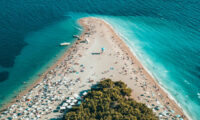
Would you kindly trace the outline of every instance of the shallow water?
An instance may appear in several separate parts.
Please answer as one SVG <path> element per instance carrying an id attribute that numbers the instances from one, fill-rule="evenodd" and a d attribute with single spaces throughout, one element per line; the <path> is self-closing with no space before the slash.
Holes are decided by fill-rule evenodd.
<path id="1" fill-rule="evenodd" d="M 67 48 L 67 46 L 62 46 L 64 47 L 58 46 L 63 42 L 73 42 L 74 40 L 72 36 L 74 34 L 75 34 L 79 33 L 78 26 L 75 19 L 64 19 L 60 21 L 47 26 L 37 31 L 32 32 L 26 35 L 24 40 L 28 45 L 23 48 L 20 54 L 21 55 L 16 56 L 15 63 L 12 69 L 8 70 L 9 74 L 9 76 L 7 80 L 0 82 L 0 102 L 6 102 L 18 92 L 21 90 L 25 89 L 26 86 L 32 83 L 36 79 L 40 76 L 37 76 L 42 73 L 54 63 L 55 63 L 58 58 L 64 53 Z"/>
<path id="2" fill-rule="evenodd" d="M 199 81 L 198 70 L 194 68 L 200 64 L 198 62 L 200 59 L 198 55 L 199 41 L 194 42 L 189 42 L 191 36 L 192 38 L 198 40 L 198 34 L 192 34 L 189 36 L 185 36 L 190 33 L 190 28 L 183 28 L 177 24 L 171 23 L 165 20 L 152 19 L 152 18 L 139 17 L 117 18 L 117 19 L 110 17 L 103 18 L 113 25 L 117 32 L 119 32 L 121 36 L 128 44 L 137 57 L 148 70 L 158 81 L 172 96 L 187 113 L 194 119 L 198 118 L 200 106 L 199 89 L 200 84 Z M 159 25 L 158 20 L 160 23 Z M 184 31 L 181 30 L 184 29 Z"/>
<path id="3" fill-rule="evenodd" d="M 199 118 L 200 100 L 200 37 L 200 2 L 197 0 L 183 0 L 185 1 L 173 0 L 164 1 L 156 0 L 145 0 L 141 1 L 137 0 L 128 0 L 124 1 L 116 0 L 109 0 L 94 1 L 92 2 L 88 0 L 63 0 L 59 1 L 55 0 L 33 0 L 29 1 L 21 0 L 17 1 L 11 0 L 0 1 L 0 27 L 1 25 L 0 34 L 0 103 L 6 102 L 15 95 L 17 91 L 25 87 L 24 82 L 31 83 L 36 79 L 38 74 L 44 72 L 67 48 L 57 46 L 62 42 L 74 42 L 72 35 L 80 33 L 80 27 L 77 25 L 76 20 L 82 17 L 91 16 L 99 17 L 109 22 L 126 42 L 142 63 L 160 83 L 176 100 L 192 118 L 197 120 Z"/>

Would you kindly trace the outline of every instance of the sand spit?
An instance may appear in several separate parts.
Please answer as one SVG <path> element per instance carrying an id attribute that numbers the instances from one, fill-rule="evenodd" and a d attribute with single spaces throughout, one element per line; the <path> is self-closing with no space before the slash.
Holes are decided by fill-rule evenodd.
<path id="1" fill-rule="evenodd" d="M 82 96 L 79 96 L 80 91 L 90 89 L 91 86 L 101 80 L 109 78 L 115 81 L 121 80 L 124 82 L 133 90 L 132 95 L 135 100 L 144 103 L 158 115 L 160 119 L 187 119 L 182 110 L 174 101 L 170 99 L 166 93 L 161 89 L 157 83 L 148 73 L 143 67 L 123 41 L 106 22 L 100 19 L 89 17 L 91 18 L 84 18 L 79 20 L 79 23 L 83 26 L 84 30 L 82 34 L 79 38 L 54 66 L 53 66 L 34 84 L 27 90 L 21 93 L 19 97 L 15 99 L 16 102 L 9 104 L 9 108 L 0 114 L 0 119 L 5 119 L 9 118 L 18 119 L 49 119 L 58 118 L 63 115 L 61 108 L 69 108 L 75 104 L 80 104 L 79 100 Z"/>

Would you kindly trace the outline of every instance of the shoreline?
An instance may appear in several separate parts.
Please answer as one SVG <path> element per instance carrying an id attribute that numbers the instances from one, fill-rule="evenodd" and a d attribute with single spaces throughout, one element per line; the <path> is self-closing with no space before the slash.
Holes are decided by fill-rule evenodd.
<path id="1" fill-rule="evenodd" d="M 121 33 L 116 32 L 112 25 L 108 22 L 106 20 L 102 19 L 104 23 L 105 22 L 112 30 L 113 28 L 114 33 L 116 33 L 116 34 L 119 38 L 120 39 L 122 40 L 122 43 L 123 41 L 126 46 L 128 50 L 129 49 L 133 55 L 134 58 L 135 56 L 135 59 L 139 62 L 142 67 L 143 67 L 144 71 L 146 71 L 153 80 L 164 92 L 164 93 L 168 95 L 170 100 L 174 102 L 174 104 L 178 106 L 180 108 L 180 112 L 183 112 L 186 117 L 190 120 L 192 120 L 188 113 L 182 108 L 180 103 L 178 103 L 176 99 L 169 93 L 171 92 L 168 92 L 155 76 L 153 75 L 151 71 L 149 71 L 143 64 L 142 66 L 142 61 L 141 63 L 138 56 L 137 58 L 137 56 L 133 49 L 131 49 L 131 47 L 127 44 L 126 43 L 122 35 L 119 34 Z"/>
<path id="2" fill-rule="evenodd" d="M 111 25 L 105 21 L 104 20 L 92 17 L 85 17 L 87 18 L 82 18 L 78 20 L 78 22 L 83 28 L 82 33 L 81 31 L 80 37 L 81 39 L 86 37 L 86 33 L 91 30 L 90 29 L 89 26 L 88 27 L 84 21 L 85 19 L 87 22 L 91 20 L 94 24 L 98 22 L 99 22 L 106 26 L 110 32 L 111 36 L 112 34 L 113 36 L 114 43 L 119 44 L 119 49 L 120 47 L 125 54 L 126 52 L 126 56 L 130 57 L 131 61 L 132 61 L 136 64 L 133 65 L 137 65 L 139 69 L 140 74 L 142 73 L 147 78 L 150 85 L 155 85 L 158 90 L 157 92 L 161 94 L 165 100 L 166 101 L 168 101 L 171 106 L 173 106 L 174 109 L 177 114 L 180 114 L 185 116 L 184 120 L 189 118 L 184 112 L 178 104 L 174 100 L 169 97 L 168 96 L 169 92 L 168 94 L 155 78 L 154 79 L 150 72 L 143 66 L 135 55 L 135 54 L 129 47 L 121 37 L 116 33 Z M 7 108 L 16 102 L 16 100 L 20 99 L 30 91 L 41 82 L 42 82 L 46 75 L 48 75 L 48 72 L 55 69 L 57 67 L 72 53 L 74 49 L 75 48 L 80 44 L 79 40 L 75 40 L 75 41 L 66 51 L 56 62 L 55 64 L 54 64 L 45 71 L 42 76 L 39 77 L 39 79 L 35 80 L 35 82 L 29 86 L 26 87 L 27 89 L 19 93 L 18 97 L 15 98 L 9 103 L 5 106 L 4 105 L 4 109 Z M 137 100 L 135 95 L 132 95 L 135 100 L 141 102 L 140 100 Z M 129 83 L 132 81 L 126 81 Z M 133 94 L 133 89 L 132 92 Z M 94 22 L 95 21 L 97 22 Z"/>
<path id="3" fill-rule="evenodd" d="M 171 94 L 172 93 L 168 92 L 167 88 L 166 90 L 165 87 L 160 83 L 162 82 L 158 82 L 160 81 L 153 75 L 151 71 L 150 71 L 145 67 L 142 65 L 145 70 L 152 78 L 164 92 L 165 93 L 167 94 L 169 99 L 175 103 L 173 104 L 175 104 L 181 109 L 180 112 L 183 112 L 186 117 L 190 120 L 192 120 L 192 119 L 186 111 L 182 108 L 180 103 L 178 102 L 177 101 Z M 137 58 L 136 59 L 140 60 L 138 59 L 140 58 L 136 57 L 136 55 L 133 55 Z"/>
<path id="4" fill-rule="evenodd" d="M 187 113 L 186 115 L 186 112 L 181 108 L 179 104 L 170 94 L 159 82 L 151 73 L 147 68 L 143 66 L 137 57 L 133 50 L 127 45 L 123 39 L 122 40 L 120 35 L 121 34 L 119 34 L 115 32 L 113 27 L 109 23 L 104 20 L 102 21 L 107 24 L 109 28 L 110 27 L 112 29 L 113 33 L 115 33 L 118 38 L 125 48 L 129 52 L 129 56 L 133 57 L 131 58 L 133 59 L 138 62 L 136 63 L 141 66 L 144 70 L 144 71 L 146 74 L 150 79 L 154 83 L 159 87 L 161 91 L 160 91 L 163 95 L 167 96 L 167 97 L 166 98 L 174 105 L 179 107 L 175 108 L 181 113 L 184 113 L 185 114 L 187 118 L 191 119 Z M 169 95 L 170 95 L 169 98 L 168 95 Z"/>
<path id="5" fill-rule="evenodd" d="M 24 90 L 22 90 L 20 89 L 18 93 L 19 94 L 13 95 L 15 96 L 11 98 L 8 102 L 9 103 L 3 103 L 2 107 L 0 109 L 0 114 L 6 109 L 13 104 L 18 100 L 20 99 L 31 90 L 41 82 L 44 78 L 47 73 L 53 69 L 62 62 L 65 58 L 65 57 L 69 55 L 71 51 L 71 47 L 72 49 L 74 45 L 77 41 L 76 40 L 69 46 L 70 47 L 64 50 L 62 55 L 57 59 L 56 59 L 54 63 L 52 63 L 52 65 L 45 70 L 42 74 L 38 74 L 38 78 L 34 80 L 33 80 L 32 84 L 29 84 L 24 87 Z M 82 32 L 81 33 L 82 35 Z"/>

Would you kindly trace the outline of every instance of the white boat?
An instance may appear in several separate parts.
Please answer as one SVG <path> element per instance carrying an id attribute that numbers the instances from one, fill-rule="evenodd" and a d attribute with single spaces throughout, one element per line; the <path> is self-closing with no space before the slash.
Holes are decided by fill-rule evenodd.
<path id="1" fill-rule="evenodd" d="M 61 42 L 60 46 L 65 46 L 70 45 L 70 43 L 66 42 L 62 43 Z"/>
<path id="2" fill-rule="evenodd" d="M 73 35 L 74 38 L 79 38 L 79 36 L 77 35 Z"/>

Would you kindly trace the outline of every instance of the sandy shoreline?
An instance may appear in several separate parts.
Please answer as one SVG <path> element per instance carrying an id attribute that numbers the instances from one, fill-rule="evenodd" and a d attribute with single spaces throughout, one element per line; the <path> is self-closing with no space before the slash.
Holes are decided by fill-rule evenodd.
<path id="1" fill-rule="evenodd" d="M 60 63 L 65 59 L 65 57 L 69 55 L 71 50 L 70 48 L 72 47 L 73 49 L 73 47 L 75 43 L 68 49 L 64 51 L 66 51 L 58 60 L 57 59 L 55 63 L 46 70 L 45 71 L 45 72 L 39 75 L 38 76 L 40 77 L 31 84 L 26 86 L 24 90 L 20 90 L 19 94 L 17 95 L 6 104 L 6 103 L 1 107 L 0 112 L 0 113 L 16 102 L 16 100 L 18 100 L 27 93 L 31 90 L 44 79 L 45 75 L 51 70 L 53 69 Z"/>
<path id="2" fill-rule="evenodd" d="M 34 95 L 30 94 L 26 96 L 33 97 L 38 96 L 38 91 L 42 91 L 44 86 L 40 82 L 51 84 L 53 80 L 56 82 L 61 79 L 65 82 L 69 80 L 64 79 L 65 77 L 73 81 L 79 78 L 80 80 L 72 85 L 74 90 L 69 89 L 63 90 L 63 95 L 66 91 L 71 94 L 66 94 L 66 98 L 74 93 L 77 93 L 83 90 L 89 89 L 91 85 L 96 83 L 104 78 L 110 78 L 113 80 L 122 80 L 133 90 L 132 95 L 134 99 L 140 102 L 144 103 L 151 108 L 155 109 L 155 107 L 160 110 L 154 110 L 157 115 L 161 113 L 166 114 L 163 112 L 167 111 L 170 115 L 163 115 L 162 114 L 163 118 L 170 117 L 170 119 L 178 115 L 182 116 L 182 118 L 187 119 L 184 114 L 181 108 L 172 100 L 168 96 L 168 95 L 152 77 L 144 68 L 142 65 L 133 54 L 129 48 L 124 42 L 116 33 L 108 23 L 99 19 L 95 18 L 84 18 L 78 21 L 83 26 L 84 30 L 80 38 L 82 40 L 77 40 L 57 62 L 52 66 L 33 84 L 29 86 L 26 90 L 22 92 L 10 103 L 2 108 L 7 108 L 13 104 L 17 105 L 12 108 L 17 110 L 16 106 L 24 108 L 28 106 L 20 103 L 24 102 L 28 102 L 20 99 L 27 94 L 34 91 Z M 40 119 L 48 117 L 48 119 L 53 118 L 57 115 L 61 115 L 58 113 L 50 113 L 43 116 L 41 115 Z M 99 53 L 102 47 L 105 47 L 105 53 L 98 55 L 91 55 L 91 53 Z M 53 101 L 52 108 L 54 109 L 61 101 L 57 102 Z M 70 68 L 70 70 L 73 66 L 73 69 L 77 69 L 75 73 L 67 70 Z M 90 42 L 88 43 L 79 43 L 86 39 Z M 4 119 L 5 118 L 12 115 L 11 114 L 2 115 Z M 20 102 L 15 102 L 16 100 L 20 100 Z M 84 66 L 85 67 L 76 66 L 78 65 Z M 90 83 L 91 80 L 95 82 Z M 79 72 L 77 77 L 77 71 Z M 37 88 L 34 86 L 40 86 Z"/>
<path id="3" fill-rule="evenodd" d="M 113 32 L 118 39 L 121 44 L 123 44 L 122 46 L 127 50 L 128 54 L 133 60 L 134 61 L 136 61 L 136 64 L 142 68 L 144 73 L 149 79 L 152 83 L 153 84 L 155 84 L 162 96 L 163 94 L 164 98 L 164 100 L 165 98 L 167 102 L 168 100 L 170 104 L 171 103 L 174 107 L 175 105 L 175 108 L 179 114 L 183 114 L 183 115 L 185 114 L 181 107 L 177 105 L 179 103 L 177 103 L 172 99 L 174 98 L 170 98 L 173 96 L 169 96 L 167 92 L 159 83 L 160 82 L 156 80 L 153 76 L 152 74 L 151 76 L 151 72 L 146 69 L 141 63 L 138 58 L 137 58 L 133 52 L 128 46 L 122 39 L 121 37 L 120 39 L 120 35 L 115 32 L 113 27 L 108 23 L 105 21 L 101 21 L 103 22 L 108 25 L 106 26 L 109 27 L 110 27 L 112 32 Z M 188 117 L 190 116 L 186 116 Z M 189 118 L 185 118 L 187 119 Z"/>
<path id="4" fill-rule="evenodd" d="M 114 30 L 110 24 L 105 21 L 103 21 L 106 25 L 107 23 L 107 26 L 111 28 L 111 30 L 115 35 L 121 44 L 123 44 L 122 47 L 123 45 L 123 49 L 127 50 L 128 54 L 133 60 L 133 62 L 134 60 L 137 65 L 138 63 L 138 67 L 139 66 L 144 70 L 142 70 L 147 77 L 151 83 L 151 84 L 155 84 L 155 85 L 159 90 L 160 94 L 165 98 L 162 99 L 164 99 L 170 103 L 174 108 L 178 114 L 180 114 L 184 115 L 184 113 L 182 109 L 183 108 L 180 108 L 174 100 L 169 97 L 168 96 L 168 92 L 167 94 L 165 90 L 163 90 L 163 89 L 156 79 L 152 77 L 154 76 L 150 75 L 150 72 L 140 63 L 142 62 L 139 62 L 138 58 L 135 56 L 127 45 L 120 37 L 121 36 L 117 34 Z M 134 98 L 135 98 L 134 94 L 133 97 Z M 189 119 L 187 118 L 186 118 L 184 119 Z"/>

